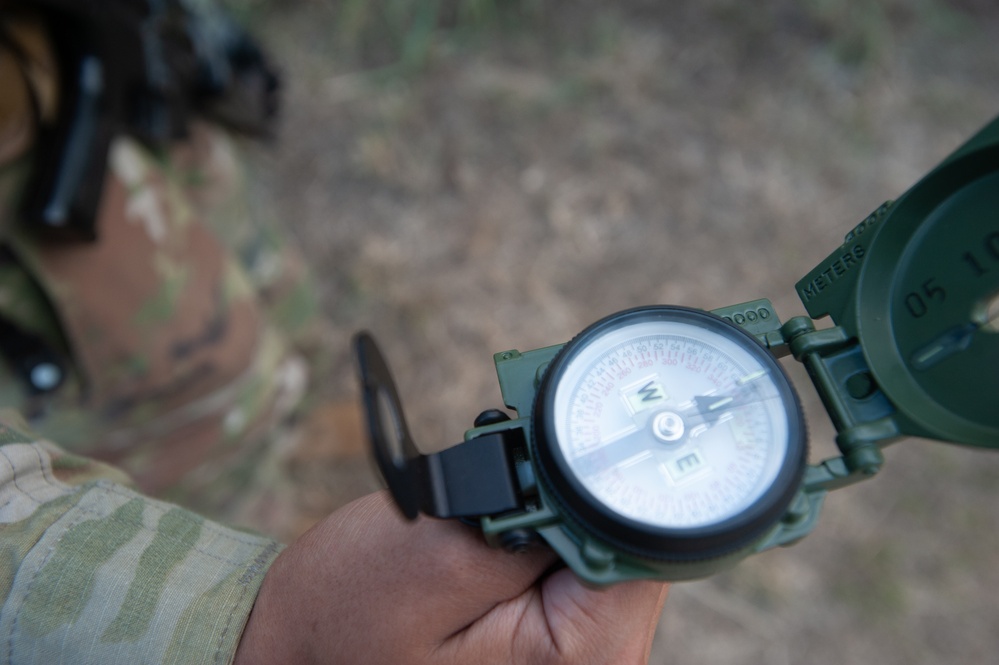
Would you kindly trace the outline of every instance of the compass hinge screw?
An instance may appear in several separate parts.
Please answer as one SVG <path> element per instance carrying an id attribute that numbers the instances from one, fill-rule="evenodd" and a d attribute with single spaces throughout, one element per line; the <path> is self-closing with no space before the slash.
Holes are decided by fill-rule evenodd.
<path id="1" fill-rule="evenodd" d="M 474 421 L 474 426 L 477 428 L 500 423 L 505 422 L 510 420 L 510 416 L 504 412 L 498 409 L 488 409 L 479 414 Z"/>
<path id="2" fill-rule="evenodd" d="M 499 542 L 502 547 L 509 552 L 516 553 L 523 553 L 529 550 L 539 540 L 535 532 L 525 529 L 513 529 L 505 532 L 499 536 Z"/>

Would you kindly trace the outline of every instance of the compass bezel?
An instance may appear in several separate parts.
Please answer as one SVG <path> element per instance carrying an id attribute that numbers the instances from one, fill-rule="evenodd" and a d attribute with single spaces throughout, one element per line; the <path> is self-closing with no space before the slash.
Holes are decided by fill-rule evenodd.
<path id="1" fill-rule="evenodd" d="M 532 421 L 531 449 L 543 485 L 563 513 L 580 529 L 629 554 L 656 560 L 695 560 L 725 555 L 746 546 L 765 533 L 781 519 L 801 484 L 807 460 L 806 428 L 799 398 L 780 362 L 748 332 L 709 312 L 677 306 L 646 306 L 615 313 L 589 326 L 563 347 L 545 371 L 535 399 Z M 682 322 L 714 331 L 734 341 L 769 371 L 784 406 L 787 430 L 787 452 L 772 483 L 750 507 L 727 519 L 713 524 L 688 528 L 662 527 L 627 517 L 611 508 L 589 491 L 575 475 L 558 442 L 555 420 L 555 394 L 570 363 L 602 336 L 625 326 L 649 322 Z"/>

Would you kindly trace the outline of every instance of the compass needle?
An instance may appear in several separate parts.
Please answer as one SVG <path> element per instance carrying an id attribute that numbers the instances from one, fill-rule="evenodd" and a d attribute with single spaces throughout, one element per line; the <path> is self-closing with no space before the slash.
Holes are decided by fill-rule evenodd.
<path id="1" fill-rule="evenodd" d="M 653 454 L 649 451 L 644 451 L 620 462 L 609 469 L 612 470 L 623 470 L 635 466 L 653 458 Z"/>
<path id="2" fill-rule="evenodd" d="M 544 480 L 582 523 L 604 525 L 611 539 L 642 551 L 685 543 L 681 548 L 716 550 L 772 525 L 797 489 L 804 466 L 804 444 L 800 410 L 790 384 L 775 358 L 742 330 L 704 312 L 676 307 L 648 307 L 619 313 L 593 325 L 564 347 L 546 372 L 535 408 L 535 446 Z M 670 350 L 674 355 L 659 354 L 643 377 L 619 370 L 628 358 L 642 358 L 652 349 Z M 586 389 L 599 375 L 613 383 L 598 400 Z M 629 416 L 623 424 L 621 399 Z M 658 497 L 655 502 L 635 497 Z M 671 509 L 655 509 L 656 502 Z M 630 521 L 622 531 L 621 520 Z"/>
<path id="3" fill-rule="evenodd" d="M 709 405 L 708 408 L 709 411 L 715 411 L 724 407 L 734 402 L 734 398 L 730 396 L 721 399 Z"/>

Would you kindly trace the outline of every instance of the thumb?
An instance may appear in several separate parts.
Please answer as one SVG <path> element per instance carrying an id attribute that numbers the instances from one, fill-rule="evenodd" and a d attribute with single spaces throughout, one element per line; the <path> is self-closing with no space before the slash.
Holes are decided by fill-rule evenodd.
<path id="1" fill-rule="evenodd" d="M 561 570 L 546 579 L 542 587 L 543 607 L 555 646 L 560 654 L 568 654 L 567 662 L 582 662 L 647 663 L 655 632 L 669 589 L 668 583 L 647 580 L 626 582 L 603 588 L 589 588 L 568 570 Z"/>

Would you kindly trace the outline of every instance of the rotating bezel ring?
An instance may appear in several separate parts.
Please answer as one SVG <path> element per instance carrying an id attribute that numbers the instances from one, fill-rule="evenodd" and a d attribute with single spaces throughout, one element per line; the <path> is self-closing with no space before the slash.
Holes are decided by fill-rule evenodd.
<path id="1" fill-rule="evenodd" d="M 749 333 L 711 313 L 675 306 L 653 306 L 627 310 L 607 317 L 593 324 L 564 346 L 545 371 L 535 400 L 532 421 L 531 454 L 536 463 L 542 485 L 572 528 L 629 554 L 649 559 L 669 561 L 699 560 L 726 555 L 750 544 L 780 520 L 801 484 L 807 458 L 805 427 L 799 399 L 780 363 Z M 714 523 L 686 528 L 661 526 L 627 516 L 609 506 L 586 487 L 574 471 L 559 443 L 556 408 L 556 394 L 571 364 L 605 336 L 628 327 L 650 323 L 687 324 L 691 330 L 703 330 L 718 334 L 738 345 L 766 370 L 781 400 L 786 436 L 786 451 L 772 482 L 750 506 L 730 517 Z M 653 436 L 666 446 L 684 436 L 682 420 L 669 410 L 660 410 L 651 424 Z"/>

